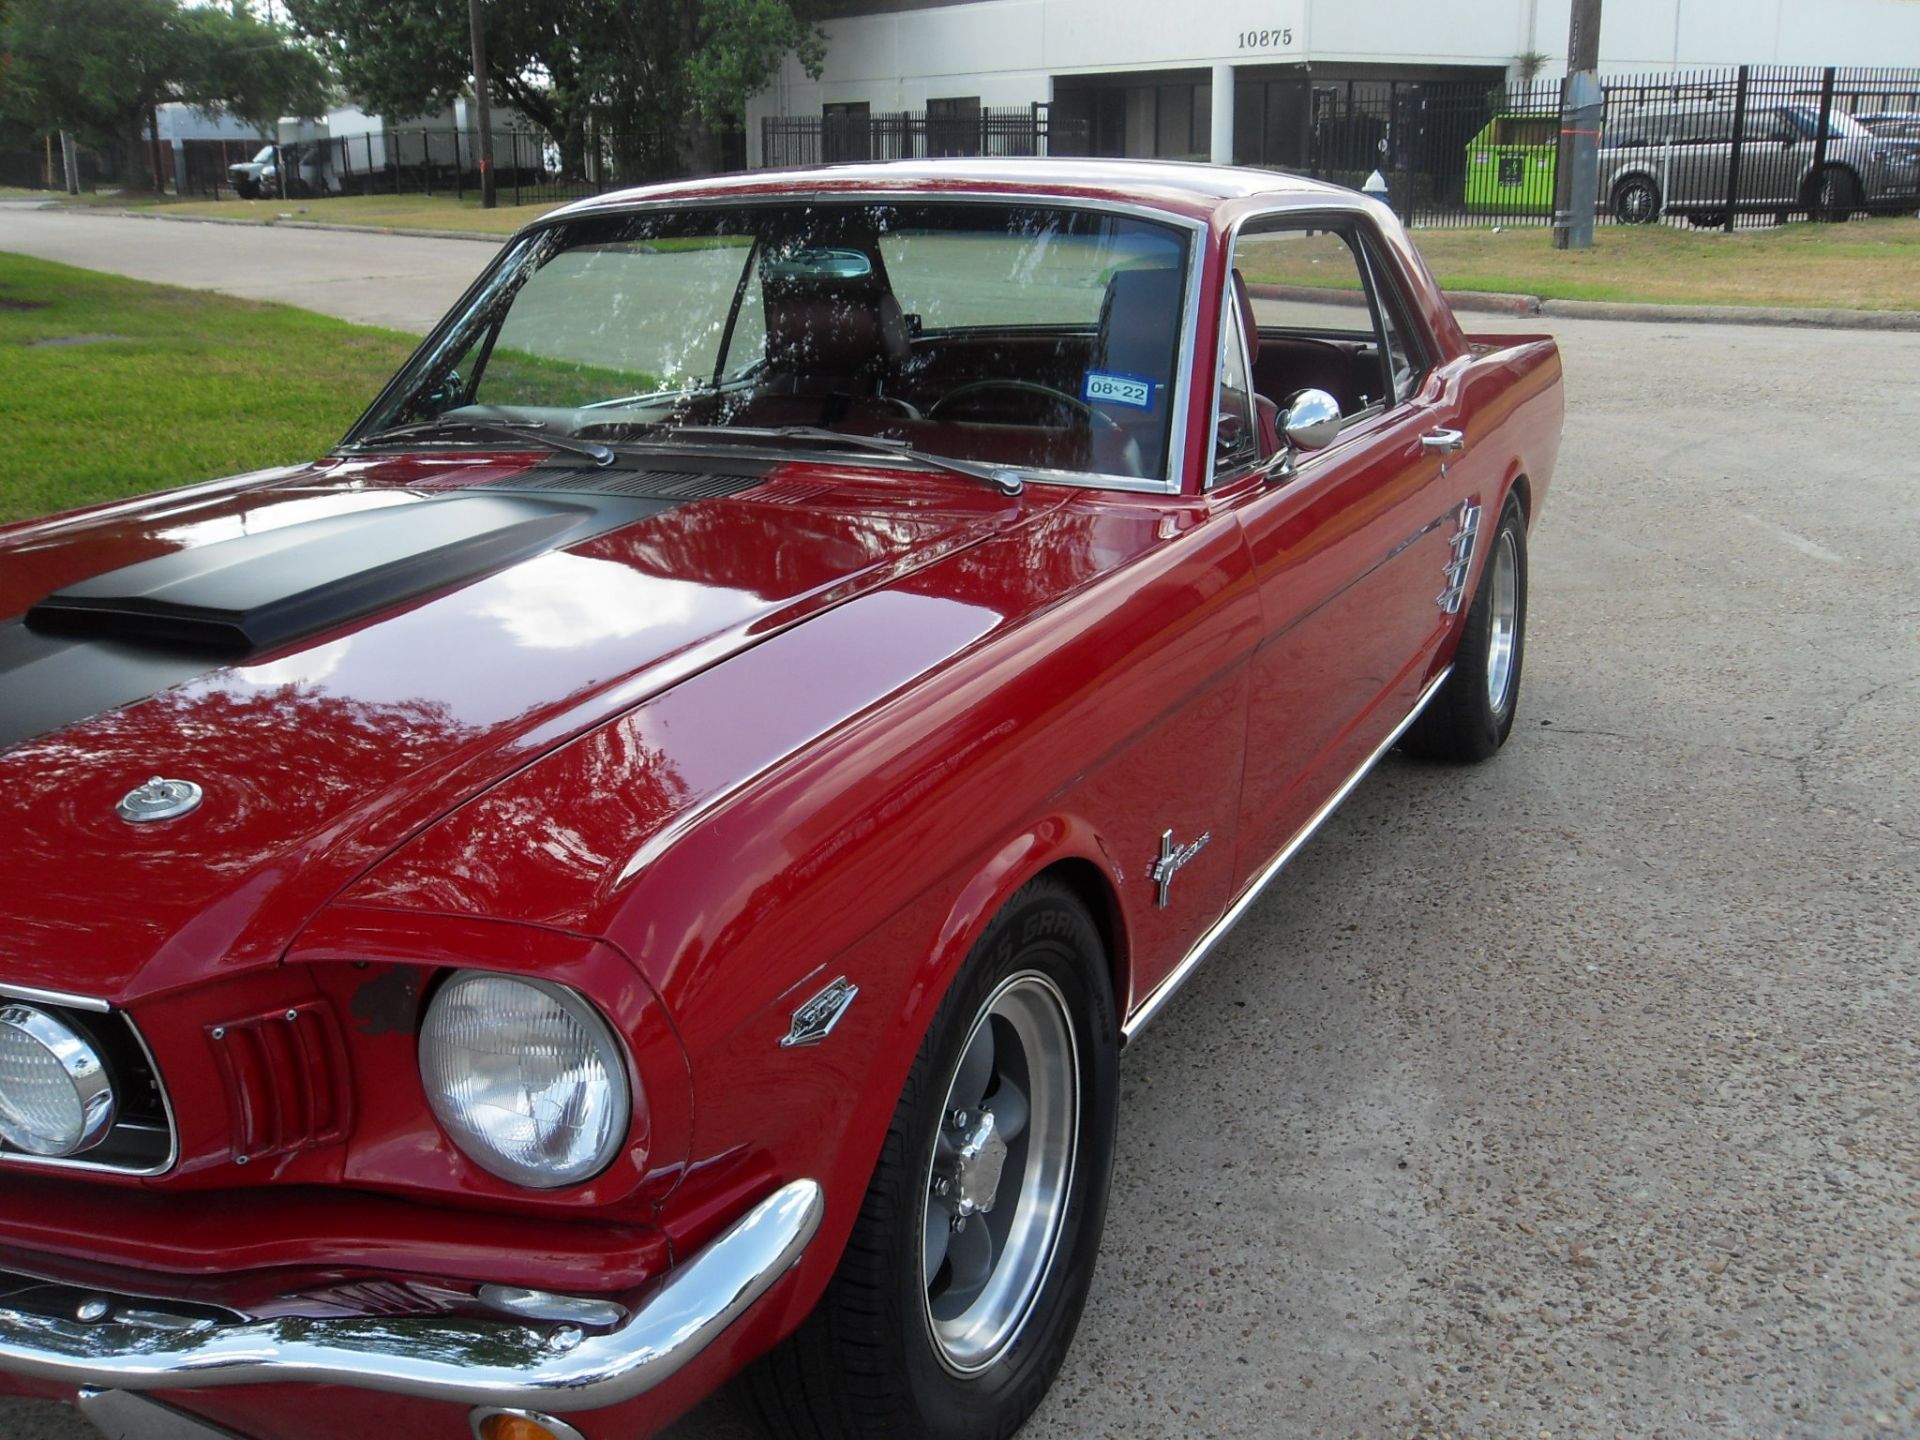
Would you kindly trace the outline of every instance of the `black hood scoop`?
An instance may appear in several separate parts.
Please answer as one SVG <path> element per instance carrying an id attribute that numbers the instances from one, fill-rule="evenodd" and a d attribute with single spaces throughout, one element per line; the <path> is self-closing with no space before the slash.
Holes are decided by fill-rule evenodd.
<path id="1" fill-rule="evenodd" d="M 179 650 L 210 651 L 236 657 L 267 651 L 371 613 L 462 585 L 546 552 L 569 546 L 674 507 L 674 500 L 626 495 L 464 493 L 303 522 L 163 555 L 97 576 L 49 595 L 26 612 L 26 625 L 39 634 Z"/>

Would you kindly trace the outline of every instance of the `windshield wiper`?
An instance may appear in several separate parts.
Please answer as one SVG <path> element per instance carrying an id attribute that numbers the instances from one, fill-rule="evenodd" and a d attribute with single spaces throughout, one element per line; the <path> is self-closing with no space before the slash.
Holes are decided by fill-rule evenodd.
<path id="1" fill-rule="evenodd" d="M 1025 487 L 1022 477 L 1010 469 L 943 456 L 917 447 L 906 440 L 842 432 L 819 426 L 790 425 L 777 427 L 720 426 L 677 426 L 664 429 L 660 434 L 644 437 L 649 440 L 687 437 L 724 442 L 737 439 L 808 440 L 833 444 L 844 448 L 894 456 L 986 483 L 1003 495 L 1019 496 Z"/>
<path id="2" fill-rule="evenodd" d="M 584 455 L 603 467 L 613 464 L 617 458 L 616 452 L 604 444 L 543 432 L 544 421 L 524 424 L 443 415 L 437 419 L 391 427 L 362 437 L 349 448 L 357 449 L 382 443 L 463 431 L 501 436 L 552 449 Z"/>

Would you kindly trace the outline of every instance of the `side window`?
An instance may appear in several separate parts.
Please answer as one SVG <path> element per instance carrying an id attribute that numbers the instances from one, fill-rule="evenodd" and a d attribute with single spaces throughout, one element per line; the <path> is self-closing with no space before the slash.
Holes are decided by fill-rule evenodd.
<path id="1" fill-rule="evenodd" d="M 1369 252 L 1375 284 L 1377 312 L 1394 403 L 1406 403 L 1417 391 L 1427 371 L 1427 360 L 1391 284 L 1386 282 L 1386 263 L 1375 247 L 1369 242 Z"/>
<path id="2" fill-rule="evenodd" d="M 1220 477 L 1261 458 L 1258 425 L 1253 396 L 1253 383 L 1233 289 L 1229 288 L 1221 345 L 1215 427 L 1215 474 Z"/>
<path id="3" fill-rule="evenodd" d="M 1274 401 L 1284 412 L 1292 397 L 1303 389 L 1319 389 L 1334 397 L 1349 424 L 1384 408 L 1401 389 L 1391 367 L 1394 344 L 1407 350 L 1403 337 L 1384 334 L 1379 317 L 1390 312 L 1376 304 L 1356 231 L 1345 226 L 1311 228 L 1302 222 L 1254 221 L 1238 235 L 1232 262 L 1247 282 L 1258 334 L 1251 365 L 1255 392 Z"/>

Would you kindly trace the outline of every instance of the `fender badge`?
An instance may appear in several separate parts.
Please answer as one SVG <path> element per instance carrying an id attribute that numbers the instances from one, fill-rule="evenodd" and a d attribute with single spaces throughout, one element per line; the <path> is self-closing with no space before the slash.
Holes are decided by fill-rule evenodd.
<path id="1" fill-rule="evenodd" d="M 837 1024 L 858 994 L 858 987 L 842 975 L 833 980 L 823 989 L 796 1009 L 792 1015 L 789 1033 L 778 1042 L 782 1049 L 814 1045 L 824 1040 Z"/>
<path id="2" fill-rule="evenodd" d="M 1169 906 L 1171 884 L 1178 871 L 1193 860 L 1211 840 L 1210 830 L 1184 846 L 1176 847 L 1173 840 L 1173 830 L 1166 830 L 1160 840 L 1159 854 L 1149 868 L 1148 880 L 1157 887 L 1156 904 L 1160 909 Z"/>
<path id="3" fill-rule="evenodd" d="M 203 797 L 202 786 L 190 781 L 156 777 L 127 793 L 117 804 L 116 812 L 125 822 L 138 824 L 175 819 L 191 812 L 199 806 Z"/>

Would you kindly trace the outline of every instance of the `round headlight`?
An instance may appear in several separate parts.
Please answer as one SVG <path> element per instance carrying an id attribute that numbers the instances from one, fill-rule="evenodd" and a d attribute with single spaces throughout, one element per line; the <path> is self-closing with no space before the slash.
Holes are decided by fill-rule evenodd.
<path id="1" fill-rule="evenodd" d="M 0 1006 L 0 1137 L 20 1151 L 43 1157 L 67 1157 L 96 1145 L 108 1135 L 115 1116 L 116 1102 L 107 1068 L 92 1044 L 64 1021 L 37 1007 L 15 1003 Z"/>
<path id="2" fill-rule="evenodd" d="M 585 999 L 567 988 L 547 982 L 480 972 L 461 972 L 445 983 L 430 1005 L 421 1034 L 419 1052 L 422 1080 L 434 1114 L 460 1149 L 484 1170 L 520 1186 L 545 1189 L 580 1183 L 600 1172 L 613 1159 L 627 1133 L 631 1101 L 622 1053 L 608 1025 Z"/>

